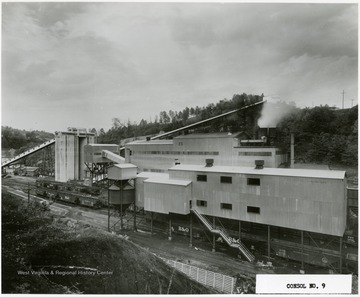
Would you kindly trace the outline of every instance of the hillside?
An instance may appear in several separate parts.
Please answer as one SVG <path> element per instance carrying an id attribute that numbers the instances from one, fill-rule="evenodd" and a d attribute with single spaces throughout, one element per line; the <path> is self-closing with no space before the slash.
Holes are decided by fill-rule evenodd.
<path id="1" fill-rule="evenodd" d="M 260 127 L 278 127 L 278 144 L 285 152 L 289 152 L 290 142 L 290 132 L 295 134 L 295 162 L 324 164 L 329 165 L 358 166 L 358 106 L 348 109 L 338 110 L 328 106 L 317 106 L 313 108 L 296 108 L 294 103 L 279 102 L 274 104 L 275 108 L 268 110 L 267 106 L 272 105 L 267 103 L 259 105 L 223 118 L 218 119 L 197 128 L 194 132 L 235 132 L 242 131 L 252 137 Z M 119 144 L 126 139 L 131 140 L 144 135 L 155 135 L 162 131 L 166 132 L 218 115 L 258 102 L 263 101 L 263 95 L 237 94 L 230 100 L 224 99 L 215 104 L 209 104 L 203 107 L 187 107 L 181 111 L 161 111 L 152 123 L 142 119 L 139 124 L 130 122 L 126 123 L 117 118 L 112 119 L 113 127 L 106 132 L 102 128 L 98 131 L 94 129 L 89 130 L 98 134 L 97 143 L 110 143 Z M 53 134 L 41 131 L 31 131 L 19 130 L 8 127 L 2 127 L 2 148 L 6 150 L 2 157 L 12 157 L 8 154 L 11 148 L 13 154 L 19 154 L 26 150 L 54 137 Z M 27 163 L 35 167 L 41 157 L 29 157 Z"/>
<path id="2" fill-rule="evenodd" d="M 54 138 L 54 134 L 43 131 L 31 131 L 21 130 L 13 128 L 6 126 L 1 126 L 1 139 L 2 149 L 14 149 L 16 150 L 30 148 L 53 138 Z"/>
<path id="3" fill-rule="evenodd" d="M 79 225 L 75 222 L 66 218 L 53 217 L 38 204 L 34 202 L 27 206 L 24 202 L 9 195 L 4 194 L 2 204 L 2 293 L 62 294 L 67 293 L 102 294 L 198 294 L 209 294 L 217 292 L 206 288 L 172 269 L 159 259 L 145 250 L 117 236 L 104 232 Z"/>
<path id="4" fill-rule="evenodd" d="M 242 93 L 241 95 L 237 94 L 233 95 L 232 99 L 223 99 L 215 104 L 211 103 L 203 107 L 196 106 L 191 108 L 187 107 L 180 111 L 162 111 L 155 118 L 153 122 L 149 122 L 143 119 L 139 124 L 128 121 L 126 123 L 117 118 L 112 119 L 113 123 L 113 127 L 106 132 L 102 128 L 98 132 L 98 143 L 120 143 L 121 140 L 132 137 L 136 137 L 146 135 L 155 135 L 162 131 L 167 132 L 203 120 L 259 102 L 263 100 L 263 96 Z M 248 112 L 239 112 L 233 116 L 230 116 L 225 119 L 220 119 L 213 121 L 200 129 L 199 132 L 217 132 L 221 131 L 228 132 L 236 132 L 240 130 L 251 132 L 257 120 L 260 117 L 261 105 Z"/>
<path id="5" fill-rule="evenodd" d="M 289 150 L 290 144 L 290 132 L 295 134 L 295 162 L 302 163 L 312 163 L 334 165 L 343 165 L 357 167 L 358 161 L 358 105 L 350 109 L 336 110 L 328 106 L 319 106 L 317 107 L 300 109 L 296 110 L 282 119 L 277 127 L 280 135 L 280 143 L 284 150 Z"/>

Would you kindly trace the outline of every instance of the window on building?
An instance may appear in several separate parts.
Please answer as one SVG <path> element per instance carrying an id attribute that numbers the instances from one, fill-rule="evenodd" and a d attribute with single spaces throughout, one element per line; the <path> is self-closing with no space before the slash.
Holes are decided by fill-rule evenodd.
<path id="1" fill-rule="evenodd" d="M 232 204 L 228 203 L 221 203 L 221 209 L 233 210 L 232 209 Z"/>
<path id="2" fill-rule="evenodd" d="M 256 186 L 260 186 L 260 179 L 258 178 L 248 178 L 247 180 L 247 184 L 250 185 Z"/>
<path id="3" fill-rule="evenodd" d="M 272 156 L 272 152 L 239 152 L 239 154 L 238 152 L 239 156 Z"/>
<path id="4" fill-rule="evenodd" d="M 253 213 L 260 214 L 260 209 L 259 207 L 247 206 L 247 212 L 249 213 Z"/>
<path id="5" fill-rule="evenodd" d="M 220 182 L 222 183 L 226 183 L 231 184 L 232 182 L 232 177 L 226 176 L 221 176 L 220 178 Z"/>
<path id="6" fill-rule="evenodd" d="M 198 206 L 207 207 L 207 201 L 201 200 L 196 200 L 196 205 Z"/>
<path id="7" fill-rule="evenodd" d="M 197 181 L 206 182 L 207 180 L 207 175 L 197 175 Z"/>

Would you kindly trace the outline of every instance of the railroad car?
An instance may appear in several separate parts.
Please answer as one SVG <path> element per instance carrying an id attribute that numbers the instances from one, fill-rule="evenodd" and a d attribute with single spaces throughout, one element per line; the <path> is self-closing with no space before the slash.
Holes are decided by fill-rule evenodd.
<path id="1" fill-rule="evenodd" d="M 78 205 L 94 208 L 100 208 L 107 205 L 107 197 L 105 193 L 101 193 L 101 188 L 90 187 L 71 182 L 65 183 L 57 182 L 42 178 L 36 179 L 36 194 L 49 199 L 63 202 Z"/>

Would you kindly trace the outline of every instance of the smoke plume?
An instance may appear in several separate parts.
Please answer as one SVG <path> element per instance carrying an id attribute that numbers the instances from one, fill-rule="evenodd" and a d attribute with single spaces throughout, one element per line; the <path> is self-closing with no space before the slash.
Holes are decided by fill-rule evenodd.
<path id="1" fill-rule="evenodd" d="M 275 128 L 277 125 L 281 120 L 283 118 L 295 110 L 297 108 L 293 105 L 290 105 L 284 102 L 270 102 L 266 101 L 263 105 L 260 118 L 258 120 L 258 126 L 261 128 Z"/>

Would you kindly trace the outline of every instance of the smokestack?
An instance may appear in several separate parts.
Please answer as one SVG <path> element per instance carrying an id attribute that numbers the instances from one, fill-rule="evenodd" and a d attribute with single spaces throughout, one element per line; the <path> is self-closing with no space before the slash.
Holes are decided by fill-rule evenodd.
<path id="1" fill-rule="evenodd" d="M 291 133 L 291 144 L 290 159 L 290 168 L 294 168 L 294 133 Z"/>
<path id="2" fill-rule="evenodd" d="M 264 167 L 264 160 L 255 160 L 255 166 L 256 164 L 255 169 L 263 169 Z"/>
<path id="3" fill-rule="evenodd" d="M 214 159 L 206 159 L 206 166 L 204 167 L 212 167 L 214 162 Z"/>

